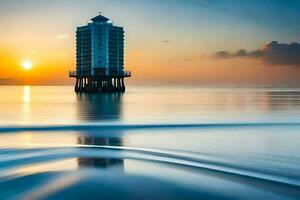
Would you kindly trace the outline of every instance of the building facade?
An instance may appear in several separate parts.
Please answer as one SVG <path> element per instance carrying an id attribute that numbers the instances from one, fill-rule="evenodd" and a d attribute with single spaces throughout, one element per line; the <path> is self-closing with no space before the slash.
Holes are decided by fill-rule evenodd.
<path id="1" fill-rule="evenodd" d="M 109 23 L 109 19 L 101 15 L 99 15 L 91 19 L 91 23 L 88 23 L 86 26 L 78 27 L 76 33 L 76 71 L 70 72 L 70 77 L 83 78 L 89 78 L 92 80 L 83 80 L 88 82 L 82 86 L 80 82 L 82 80 L 77 80 L 75 88 L 78 91 L 85 87 L 92 91 L 89 81 L 97 80 L 102 82 L 109 87 L 116 82 L 121 81 L 121 84 L 124 84 L 124 77 L 131 77 L 131 73 L 124 71 L 124 31 L 122 27 L 115 26 L 111 23 Z M 110 89 L 106 88 L 101 88 L 93 88 L 97 91 Z M 125 90 L 125 84 L 121 87 Z M 114 79 L 121 78 L 121 80 L 116 80 Z"/>

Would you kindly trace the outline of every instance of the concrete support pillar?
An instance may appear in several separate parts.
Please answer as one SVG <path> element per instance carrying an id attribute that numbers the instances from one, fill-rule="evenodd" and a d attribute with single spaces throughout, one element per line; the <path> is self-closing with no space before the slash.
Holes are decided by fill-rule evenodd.
<path id="1" fill-rule="evenodd" d="M 108 93 L 114 92 L 118 93 L 119 92 L 124 92 L 126 88 L 125 84 L 125 80 L 124 77 L 113 77 L 115 78 L 107 77 L 99 77 L 97 80 L 97 77 L 93 78 L 87 77 L 77 77 L 76 79 L 75 88 L 75 92 L 81 93 L 82 92 L 110 92 Z"/>
<path id="2" fill-rule="evenodd" d="M 79 87 L 78 86 L 79 82 L 78 84 L 78 78 L 76 78 L 75 88 L 75 92 L 78 92 Z"/>
<path id="3" fill-rule="evenodd" d="M 120 90 L 121 86 L 121 81 L 119 77 L 118 79 L 118 87 Z"/>
<path id="4" fill-rule="evenodd" d="M 80 92 L 83 92 L 84 85 L 83 80 L 84 82 L 83 78 L 80 78 Z"/>
<path id="5" fill-rule="evenodd" d="M 117 86 L 116 78 L 113 79 L 114 83 L 114 87 L 116 90 Z"/>
<path id="6" fill-rule="evenodd" d="M 123 77 L 121 82 L 122 86 L 122 92 L 125 92 L 125 84 L 124 79 Z"/>

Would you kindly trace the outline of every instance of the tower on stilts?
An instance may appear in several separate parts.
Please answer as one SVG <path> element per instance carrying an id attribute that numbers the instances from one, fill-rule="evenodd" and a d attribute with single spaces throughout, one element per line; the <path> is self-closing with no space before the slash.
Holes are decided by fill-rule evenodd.
<path id="1" fill-rule="evenodd" d="M 109 19 L 101 15 L 99 15 L 91 19 L 91 23 L 88 23 L 86 26 L 78 27 L 76 33 L 76 70 L 69 72 L 69 77 L 76 78 L 75 91 L 79 93 L 86 92 L 125 92 L 125 83 L 124 79 L 131 76 L 131 71 L 124 71 L 124 31 L 122 27 L 115 26 L 111 23 L 109 23 Z"/>

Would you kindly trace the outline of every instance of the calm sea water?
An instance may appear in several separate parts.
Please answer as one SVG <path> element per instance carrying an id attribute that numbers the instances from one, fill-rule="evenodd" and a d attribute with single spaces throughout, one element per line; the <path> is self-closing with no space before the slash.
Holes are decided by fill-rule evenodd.
<path id="1" fill-rule="evenodd" d="M 300 90 L 294 89 L 228 89 L 178 88 L 129 88 L 125 94 L 112 94 L 76 95 L 73 91 L 73 87 L 0 87 L 0 199 L 175 199 L 300 199 Z"/>

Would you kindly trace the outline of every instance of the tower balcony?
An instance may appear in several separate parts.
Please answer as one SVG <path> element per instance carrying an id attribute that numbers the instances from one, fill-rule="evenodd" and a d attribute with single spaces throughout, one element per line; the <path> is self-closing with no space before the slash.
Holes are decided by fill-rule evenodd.
<path id="1" fill-rule="evenodd" d="M 106 73 L 102 71 L 98 71 L 94 74 L 91 73 L 91 70 L 73 70 L 69 71 L 69 77 L 75 78 L 82 77 L 100 78 L 122 78 L 131 77 L 132 74 L 131 71 L 110 71 L 107 75 Z"/>

